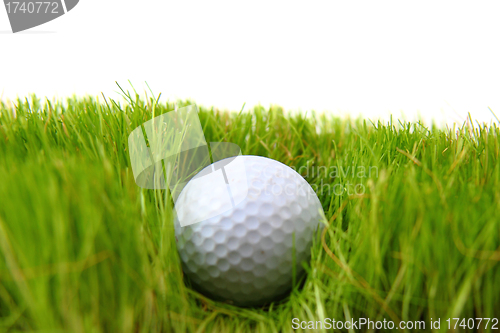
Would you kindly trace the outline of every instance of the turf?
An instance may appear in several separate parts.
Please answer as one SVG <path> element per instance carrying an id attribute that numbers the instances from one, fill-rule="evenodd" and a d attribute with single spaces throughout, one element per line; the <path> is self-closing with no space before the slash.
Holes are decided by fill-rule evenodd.
<path id="1" fill-rule="evenodd" d="M 292 320 L 354 319 L 426 321 L 425 331 L 430 331 L 429 320 L 441 318 L 442 332 L 446 318 L 500 318 L 500 194 L 500 127 L 468 124 L 446 129 L 396 121 L 386 123 L 336 118 L 332 115 L 287 113 L 277 106 L 267 109 L 257 107 L 247 112 L 223 112 L 200 107 L 200 117 L 207 141 L 225 141 L 239 144 L 244 154 L 267 156 L 296 168 L 317 191 L 329 224 L 313 248 L 311 262 L 305 264 L 309 273 L 303 284 L 297 284 L 287 300 L 261 308 L 247 309 L 212 301 L 193 291 L 184 282 L 173 235 L 172 204 L 167 191 L 141 189 L 134 183 L 127 147 L 128 133 L 149 119 L 174 109 L 174 103 L 160 103 L 156 97 L 141 98 L 129 93 L 130 101 L 118 103 L 108 98 L 72 98 L 62 101 L 40 100 L 34 97 L 0 105 L 0 331 L 87 332 L 286 332 L 292 330 Z M 179 107 L 190 102 L 178 102 Z"/>

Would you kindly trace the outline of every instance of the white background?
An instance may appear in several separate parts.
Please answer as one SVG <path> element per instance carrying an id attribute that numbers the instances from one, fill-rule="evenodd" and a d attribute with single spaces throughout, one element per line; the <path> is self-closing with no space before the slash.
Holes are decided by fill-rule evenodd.
<path id="1" fill-rule="evenodd" d="M 6 11 L 0 7 L 0 95 L 4 99 L 35 93 L 40 96 L 63 97 L 70 95 L 98 95 L 102 92 L 109 97 L 118 98 L 115 80 L 127 87 L 129 79 L 139 90 L 144 90 L 146 80 L 155 93 L 162 93 L 164 99 L 191 98 L 200 105 L 238 110 L 243 106 L 278 104 L 290 110 L 327 112 L 344 115 L 387 118 L 390 113 L 411 120 L 419 115 L 427 121 L 434 119 L 440 124 L 464 121 L 468 112 L 480 122 L 496 121 L 487 106 L 500 116 L 500 1 L 467 2 L 419 1 L 303 1 L 299 2 L 255 1 L 170 1 L 82 0 L 75 8 L 63 17 L 23 33 L 11 34 Z"/>

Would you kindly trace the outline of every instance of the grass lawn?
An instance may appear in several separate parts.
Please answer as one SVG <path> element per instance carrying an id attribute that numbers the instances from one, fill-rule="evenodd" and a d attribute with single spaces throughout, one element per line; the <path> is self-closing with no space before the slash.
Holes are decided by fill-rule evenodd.
<path id="1" fill-rule="evenodd" d="M 441 331 L 447 331 L 447 318 L 500 318 L 500 130 L 498 126 L 464 126 L 448 129 L 428 128 L 419 123 L 373 123 L 365 119 L 351 120 L 316 114 L 292 115 L 277 107 L 230 113 L 201 108 L 199 114 L 207 141 L 224 141 L 239 144 L 244 154 L 270 157 L 298 169 L 318 193 L 328 220 L 328 227 L 313 249 L 306 280 L 295 288 L 288 299 L 263 308 L 241 308 L 207 299 L 185 285 L 174 238 L 171 201 L 166 191 L 141 189 L 134 182 L 127 147 L 128 133 L 149 119 L 174 109 L 174 105 L 132 97 L 128 103 L 116 103 L 109 99 L 75 98 L 56 103 L 34 98 L 16 102 L 15 108 L 5 103 L 0 104 L 0 331 L 79 332 L 286 332 L 292 330 L 292 319 L 315 321 L 331 318 L 344 321 L 368 318 L 374 321 L 425 321 L 425 331 L 431 331 L 429 321 L 441 318 Z M 351 332 L 367 331 L 366 327 Z"/>

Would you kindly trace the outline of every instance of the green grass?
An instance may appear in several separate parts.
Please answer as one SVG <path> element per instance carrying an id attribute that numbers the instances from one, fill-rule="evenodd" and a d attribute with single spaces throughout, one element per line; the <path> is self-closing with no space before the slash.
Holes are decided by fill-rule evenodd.
<path id="1" fill-rule="evenodd" d="M 268 156 L 302 171 L 308 182 L 318 189 L 328 222 L 324 237 L 315 244 L 304 286 L 295 288 L 287 300 L 264 308 L 246 309 L 212 301 L 189 289 L 184 283 L 173 235 L 172 206 L 166 192 L 140 189 L 134 182 L 127 147 L 128 136 L 131 131 L 153 117 L 174 109 L 174 104 L 157 103 L 155 99 L 142 100 L 133 96 L 128 104 L 114 102 L 109 99 L 75 98 L 59 102 L 40 101 L 34 98 L 16 102 L 15 110 L 7 103 L 0 104 L 0 331 L 87 332 L 283 332 L 291 331 L 292 319 L 308 320 L 364 318 L 375 320 L 424 320 L 428 332 L 430 319 L 441 318 L 442 329 L 447 318 L 500 317 L 500 129 L 496 126 L 463 126 L 451 129 L 426 128 L 420 123 L 372 123 L 366 120 L 351 120 L 316 114 L 292 115 L 277 107 L 230 113 L 200 107 L 200 117 L 207 141 L 225 141 L 239 144 L 244 154 Z M 344 192 L 338 195 L 327 192 L 328 188 L 341 189 L 349 184 L 357 184 L 360 195 Z M 366 176 L 348 168 L 366 167 Z"/>

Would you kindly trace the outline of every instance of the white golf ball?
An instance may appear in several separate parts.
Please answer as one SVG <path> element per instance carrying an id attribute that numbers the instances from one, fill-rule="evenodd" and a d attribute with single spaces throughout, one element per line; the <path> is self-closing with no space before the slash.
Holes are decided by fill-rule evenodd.
<path id="1" fill-rule="evenodd" d="M 234 197 L 245 193 L 244 199 L 232 208 L 217 216 L 183 227 L 175 219 L 175 231 L 178 250 L 184 271 L 194 288 L 211 298 L 242 306 L 259 306 L 286 296 L 292 287 L 294 262 L 297 281 L 304 273 L 302 262 L 309 260 L 313 238 L 324 217 L 323 209 L 317 196 L 304 178 L 291 168 L 275 160 L 257 156 L 239 156 L 245 167 L 245 185 L 233 178 L 227 177 Z M 177 213 L 185 215 L 193 211 L 208 211 L 214 207 L 220 207 L 218 196 L 213 194 L 210 184 L 201 187 L 199 182 L 189 182 L 179 197 L 183 204 L 176 205 Z M 228 161 L 222 160 L 208 166 L 214 170 L 219 169 Z"/>

